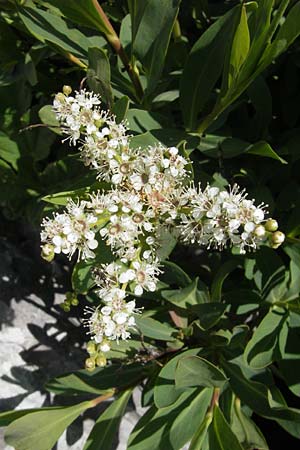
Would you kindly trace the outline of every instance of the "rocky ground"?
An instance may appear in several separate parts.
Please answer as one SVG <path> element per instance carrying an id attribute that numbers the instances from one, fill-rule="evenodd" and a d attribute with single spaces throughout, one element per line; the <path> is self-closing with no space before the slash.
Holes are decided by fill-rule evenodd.
<path id="1" fill-rule="evenodd" d="M 70 288 L 68 269 L 61 264 L 46 264 L 40 259 L 37 236 L 23 230 L 10 230 L 9 236 L 3 229 L 0 241 L 0 343 L 0 359 L 2 363 L 0 369 L 0 412 L 14 409 L 35 408 L 52 404 L 67 404 L 68 399 L 55 397 L 44 390 L 44 383 L 50 378 L 68 371 L 81 368 L 86 354 L 81 349 L 83 333 L 76 311 L 72 317 L 62 312 L 59 306 L 64 297 L 64 293 Z M 74 422 L 62 436 L 54 450 L 82 450 L 95 418 L 94 414 L 100 411 L 89 410 L 85 415 Z M 143 411 L 139 406 L 139 391 L 134 392 L 134 401 L 129 407 L 120 427 L 120 437 L 116 436 L 115 450 L 125 450 L 128 435 Z M 6 445 L 3 439 L 3 429 L 0 429 L 0 449 L 11 450 L 10 446 Z M 15 240 L 11 237 L 18 232 L 22 237 Z"/>

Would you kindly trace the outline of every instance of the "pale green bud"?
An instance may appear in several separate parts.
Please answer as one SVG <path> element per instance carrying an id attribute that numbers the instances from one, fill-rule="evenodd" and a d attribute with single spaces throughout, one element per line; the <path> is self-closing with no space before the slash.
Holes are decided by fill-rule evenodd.
<path id="1" fill-rule="evenodd" d="M 285 238 L 285 234 L 280 231 L 276 231 L 272 236 L 272 243 L 278 246 L 282 244 L 284 242 Z"/>
<path id="2" fill-rule="evenodd" d="M 46 244 L 42 247 L 42 251 L 41 254 L 42 258 L 49 262 L 51 262 L 54 258 L 54 246 L 50 244 Z"/>
<path id="3" fill-rule="evenodd" d="M 264 225 L 265 229 L 270 232 L 275 232 L 278 228 L 278 222 L 274 219 L 268 219 Z"/>
<path id="4" fill-rule="evenodd" d="M 94 358 L 87 358 L 85 361 L 85 368 L 89 371 L 93 371 L 95 368 L 95 362 Z"/>
<path id="5" fill-rule="evenodd" d="M 99 355 L 96 359 L 96 364 L 98 367 L 102 367 L 106 366 L 107 361 L 106 357 L 102 354 L 103 355 Z"/>

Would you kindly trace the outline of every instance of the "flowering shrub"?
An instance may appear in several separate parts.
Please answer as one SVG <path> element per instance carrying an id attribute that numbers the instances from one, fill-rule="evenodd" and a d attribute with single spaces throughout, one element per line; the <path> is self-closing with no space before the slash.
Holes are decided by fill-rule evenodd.
<path id="1" fill-rule="evenodd" d="M 270 87 L 282 69 L 280 58 L 298 54 L 300 3 L 262 1 L 221 6 L 176 0 L 112 2 L 101 5 L 95 0 L 6 2 L 2 20 L 8 30 L 22 30 L 26 44 L 37 38 L 58 75 L 52 91 L 47 91 L 38 114 L 42 124 L 25 119 L 23 134 L 47 132 L 51 136 L 47 155 L 28 161 L 20 139 L 8 134 L 0 137 L 12 152 L 3 151 L 3 160 L 14 172 L 6 169 L 4 187 L 19 186 L 14 198 L 19 198 L 22 189 L 35 197 L 35 216 L 41 221 L 41 256 L 50 263 L 58 255 L 70 261 L 73 291 L 67 293 L 62 308 L 66 313 L 78 306 L 80 325 L 87 331 L 85 368 L 50 380 L 46 387 L 51 393 L 86 397 L 72 406 L 3 412 L 0 423 L 8 426 L 5 432 L 6 442 L 19 450 L 51 450 L 66 427 L 87 409 L 114 398 L 97 420 L 83 450 L 110 449 L 134 387 L 140 386 L 143 406 L 150 408 L 131 431 L 127 450 L 181 450 L 187 443 L 190 450 L 249 450 L 270 448 L 256 423 L 258 416 L 272 420 L 295 438 L 300 436 L 300 410 L 287 405 L 284 395 L 292 405 L 299 394 L 300 358 L 296 348 L 299 337 L 299 221 L 296 197 L 290 191 L 300 191 L 291 168 L 299 159 L 294 144 L 298 131 L 288 130 L 284 147 L 276 142 L 277 111 L 272 114 Z M 33 188 L 21 173 L 23 157 L 39 181 Z M 282 180 L 290 183 L 287 197 L 282 194 Z M 63 68 L 64 58 L 78 69 Z M 51 93 L 59 89 L 63 86 L 49 106 Z M 5 199 L 4 207 L 13 212 L 12 204 Z M 30 202 L 28 197 L 22 197 L 25 210 Z M 37 84 L 35 102 L 42 97 Z"/>

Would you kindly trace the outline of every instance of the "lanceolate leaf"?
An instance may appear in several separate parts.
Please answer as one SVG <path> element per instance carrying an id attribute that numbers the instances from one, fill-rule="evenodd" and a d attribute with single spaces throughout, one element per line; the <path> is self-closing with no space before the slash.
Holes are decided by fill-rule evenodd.
<path id="1" fill-rule="evenodd" d="M 214 87 L 221 74 L 223 67 L 225 55 L 232 35 L 232 24 L 239 13 L 239 8 L 233 8 L 207 29 L 194 45 L 184 68 L 183 74 L 181 78 L 180 95 L 183 117 L 187 129 L 194 129 L 198 121 L 198 116 L 205 106 Z"/>
<path id="2" fill-rule="evenodd" d="M 107 105 L 110 110 L 113 102 L 112 93 L 110 82 L 110 64 L 107 56 L 104 50 L 93 47 L 88 48 L 88 69 L 87 73 L 88 83 L 92 91 L 96 93 L 101 95 L 101 96 Z"/>
<path id="3" fill-rule="evenodd" d="M 5 432 L 5 439 L 8 444 L 19 450 L 51 450 L 62 433 L 81 413 L 92 406 L 93 406 L 92 402 L 88 401 L 73 406 L 67 407 L 48 409 L 30 413 L 16 420 L 9 425 Z"/>
<path id="4" fill-rule="evenodd" d="M 81 370 L 65 374 L 51 380 L 46 385 L 47 390 L 56 394 L 72 395 L 76 395 L 84 393 L 94 393 L 99 394 L 104 393 L 113 388 L 122 388 L 137 384 L 143 379 L 147 377 L 153 368 L 151 363 L 141 367 L 139 364 L 113 364 L 103 368 L 99 368 L 92 372 L 88 372 L 87 370 Z"/>
<path id="5" fill-rule="evenodd" d="M 132 28 L 133 32 L 132 37 L 132 50 L 134 55 L 141 61 L 145 68 L 148 81 L 147 89 L 146 93 L 150 95 L 156 86 L 164 66 L 165 57 L 167 51 L 172 30 L 179 8 L 180 0 L 138 0 L 129 2 L 129 6 L 131 11 Z"/>
<path id="6" fill-rule="evenodd" d="M 83 450 L 109 450 L 111 449 L 116 437 L 121 419 L 125 411 L 127 404 L 132 393 L 131 389 L 122 393 L 117 399 L 112 402 L 100 416 L 96 422 L 84 446 Z"/>

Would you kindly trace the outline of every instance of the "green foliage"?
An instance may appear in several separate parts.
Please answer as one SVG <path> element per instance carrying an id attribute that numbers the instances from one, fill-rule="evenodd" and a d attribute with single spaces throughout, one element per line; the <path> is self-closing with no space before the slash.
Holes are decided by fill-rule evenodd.
<path id="1" fill-rule="evenodd" d="M 134 340 L 114 345 L 106 357 L 113 362 L 92 372 L 81 370 L 61 375 L 47 382 L 46 388 L 55 395 L 70 395 L 75 405 L 1 413 L 0 424 L 7 427 L 5 434 L 7 443 L 20 450 L 51 450 L 66 427 L 87 409 L 113 396 L 113 400 L 98 418 L 85 444 L 84 450 L 110 449 L 134 387 L 140 386 L 144 405 L 150 408 L 136 425 L 129 439 L 127 450 L 179 450 L 189 441 L 189 450 L 268 450 L 272 445 L 272 435 L 258 428 L 258 416 L 269 419 L 286 438 L 287 434 L 300 438 L 300 409 L 295 406 L 300 395 L 300 225 L 299 204 L 300 118 L 299 108 L 300 42 L 300 2 L 261 0 L 246 3 L 178 0 L 133 0 L 114 2 L 51 0 L 46 1 L 1 1 L 0 24 L 0 200 L 3 213 L 9 219 L 18 217 L 37 225 L 43 217 L 66 205 L 69 198 L 87 197 L 90 193 L 108 187 L 96 179 L 96 172 L 88 170 L 68 144 L 61 144 L 62 135 L 50 104 L 54 93 L 69 85 L 77 91 L 82 86 L 101 94 L 104 108 L 112 111 L 119 123 L 125 120 L 132 135 L 131 146 L 137 148 L 160 142 L 169 146 L 177 146 L 182 154 L 191 156 L 195 182 L 221 187 L 238 183 L 260 202 L 266 202 L 288 237 L 282 249 L 262 248 L 256 252 L 240 256 L 229 250 L 220 253 L 191 247 L 185 250 L 169 232 L 158 236 L 163 271 L 157 292 L 145 293 L 136 303 L 145 310 L 138 317 Z M 95 302 L 95 285 L 90 268 L 113 260 L 110 249 L 100 239 L 95 259 L 72 263 L 72 288 L 82 301 Z M 93 399 L 82 402 L 82 395 Z"/>

